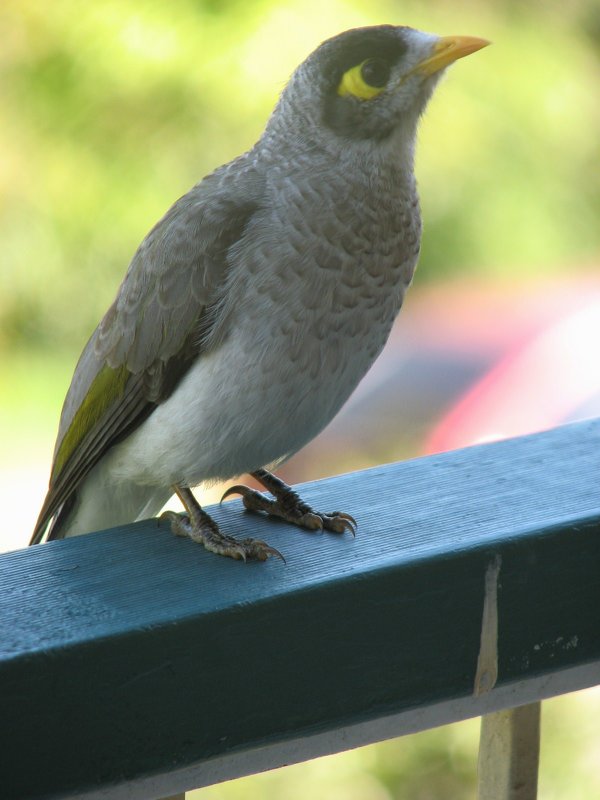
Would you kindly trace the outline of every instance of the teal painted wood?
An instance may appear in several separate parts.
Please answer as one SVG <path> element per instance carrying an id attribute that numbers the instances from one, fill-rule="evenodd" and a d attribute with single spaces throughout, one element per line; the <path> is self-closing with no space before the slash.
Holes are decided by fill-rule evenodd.
<path id="1" fill-rule="evenodd" d="M 358 517 L 358 537 L 304 533 L 285 525 L 244 513 L 238 501 L 210 510 L 225 530 L 237 536 L 260 536 L 282 551 L 289 562 L 244 563 L 218 558 L 151 521 L 0 556 L 0 784 L 2 798 L 90 797 L 151 799 L 212 782 L 555 694 L 600 682 L 600 419 L 558 428 L 548 432 L 342 476 L 302 487 L 302 497 L 324 511 L 340 508 Z M 472 697 L 480 641 L 485 570 L 496 554 L 502 558 L 499 582 L 498 685 L 488 696 Z"/>

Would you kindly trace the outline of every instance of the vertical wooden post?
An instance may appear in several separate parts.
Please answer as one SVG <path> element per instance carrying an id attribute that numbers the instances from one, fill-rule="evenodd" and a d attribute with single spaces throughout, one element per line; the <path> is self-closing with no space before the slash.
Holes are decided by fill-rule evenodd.
<path id="1" fill-rule="evenodd" d="M 541 702 L 531 704 L 482 716 L 478 770 L 478 800 L 536 800 L 537 792 L 539 757 Z"/>

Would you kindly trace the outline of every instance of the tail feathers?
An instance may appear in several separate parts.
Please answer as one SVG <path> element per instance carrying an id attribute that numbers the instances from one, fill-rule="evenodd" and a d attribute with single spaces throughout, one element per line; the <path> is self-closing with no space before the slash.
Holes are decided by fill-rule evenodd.
<path id="1" fill-rule="evenodd" d="M 123 480 L 110 480 L 100 464 L 86 478 L 76 491 L 71 494 L 53 515 L 44 504 L 29 544 L 38 544 L 42 542 L 60 539 L 109 528 L 133 522 L 144 517 L 150 517 L 158 513 L 172 494 L 171 488 L 142 485 Z"/>
<path id="2" fill-rule="evenodd" d="M 48 517 L 45 506 L 42 508 L 29 543 L 30 546 L 57 539 L 63 538 L 61 531 L 64 527 L 68 517 L 75 504 L 76 498 L 76 493 L 72 493 L 68 499 L 62 504 L 58 510 L 52 517 Z"/>

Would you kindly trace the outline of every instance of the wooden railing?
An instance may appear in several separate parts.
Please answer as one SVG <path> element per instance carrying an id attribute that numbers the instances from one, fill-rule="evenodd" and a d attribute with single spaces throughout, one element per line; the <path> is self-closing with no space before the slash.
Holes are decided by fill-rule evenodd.
<path id="1" fill-rule="evenodd" d="M 287 561 L 243 564 L 209 554 L 188 540 L 176 538 L 154 520 L 0 556 L 0 789 L 2 798 L 156 798 L 483 714 L 479 796 L 486 799 L 535 798 L 539 700 L 600 683 L 600 420 L 570 425 L 539 434 L 377 468 L 302 486 L 302 496 L 317 508 L 347 510 L 359 519 L 358 537 L 308 533 L 242 512 L 238 501 L 210 510 L 223 528 L 234 535 L 262 537 L 285 554 Z"/>

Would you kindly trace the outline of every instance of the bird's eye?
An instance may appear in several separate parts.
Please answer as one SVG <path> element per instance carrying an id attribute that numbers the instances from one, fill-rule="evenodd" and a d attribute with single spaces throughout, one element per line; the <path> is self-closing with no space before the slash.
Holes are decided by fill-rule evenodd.
<path id="1" fill-rule="evenodd" d="M 366 60 L 346 71 L 342 77 L 337 90 L 339 96 L 353 96 L 363 100 L 372 99 L 381 93 L 384 89 L 390 76 L 390 65 L 382 59 L 373 58 Z"/>
<path id="2" fill-rule="evenodd" d="M 390 76 L 390 67 L 389 63 L 381 59 L 374 58 L 363 62 L 361 66 L 361 74 L 363 79 L 368 86 L 375 88 L 384 88 L 388 81 Z"/>

